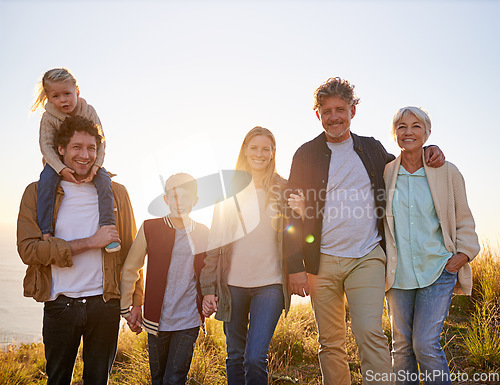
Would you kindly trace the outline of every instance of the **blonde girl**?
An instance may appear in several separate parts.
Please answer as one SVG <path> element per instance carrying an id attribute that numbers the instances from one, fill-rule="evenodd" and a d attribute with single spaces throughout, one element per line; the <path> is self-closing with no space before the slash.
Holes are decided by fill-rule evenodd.
<path id="1" fill-rule="evenodd" d="M 66 68 L 57 68 L 46 71 L 38 85 L 35 102 L 32 107 L 33 112 L 39 109 L 44 110 L 41 120 L 39 142 L 45 165 L 38 182 L 37 209 L 38 223 L 45 241 L 54 234 L 54 225 L 53 221 L 56 189 L 62 177 L 74 183 L 78 183 L 74 176 L 75 171 L 70 168 L 63 163 L 54 145 L 54 137 L 61 124 L 67 117 L 76 115 L 86 117 L 101 128 L 101 122 L 94 108 L 81 97 L 75 77 Z M 102 144 L 98 144 L 96 159 L 90 174 L 83 182 L 93 182 L 97 191 L 99 206 L 99 226 L 114 225 L 113 198 L 111 180 L 108 173 L 102 166 L 104 159 L 105 144 L 103 139 Z M 108 252 L 120 251 L 120 246 L 116 241 L 105 247 Z"/>

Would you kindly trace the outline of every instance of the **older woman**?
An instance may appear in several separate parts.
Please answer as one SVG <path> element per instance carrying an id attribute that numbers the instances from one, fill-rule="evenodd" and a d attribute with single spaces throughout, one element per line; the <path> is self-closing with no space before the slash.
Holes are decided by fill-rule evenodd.
<path id="1" fill-rule="evenodd" d="M 469 263 L 478 253 L 480 249 L 472 215 L 467 202 L 464 180 L 457 167 L 447 161 L 441 168 L 428 168 L 423 159 L 423 146 L 431 131 L 431 122 L 426 112 L 416 107 L 403 107 L 394 115 L 392 132 L 401 150 L 401 155 L 386 166 L 384 177 L 388 194 L 385 227 L 387 247 L 386 296 L 392 330 L 394 370 L 398 384 L 419 384 L 419 367 L 424 384 L 452 384 L 445 355 L 440 345 L 440 336 L 454 290 L 470 295 L 472 287 L 472 275 Z"/>

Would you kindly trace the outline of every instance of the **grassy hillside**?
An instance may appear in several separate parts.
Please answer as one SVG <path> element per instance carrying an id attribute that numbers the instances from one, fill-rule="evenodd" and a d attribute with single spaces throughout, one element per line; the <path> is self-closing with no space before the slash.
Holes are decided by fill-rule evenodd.
<path id="1" fill-rule="evenodd" d="M 442 341 L 452 372 L 461 375 L 460 379 L 465 379 L 464 372 L 470 380 L 475 373 L 485 373 L 474 382 L 457 381 L 456 384 L 500 384 L 500 260 L 489 245 L 485 244 L 480 255 L 473 261 L 474 288 L 472 297 L 457 296 L 453 299 L 449 316 L 446 320 L 442 336 Z M 286 319 L 281 317 L 271 344 L 269 359 L 269 370 L 272 384 L 321 384 L 317 353 L 317 331 L 310 305 L 294 305 Z M 225 384 L 225 341 L 221 323 L 213 319 L 208 319 L 206 323 L 206 333 L 201 332 L 196 347 L 190 373 L 188 384 L 203 384 L 210 385 Z M 42 344 L 20 344 L 0 353 L 0 384 L 46 384 L 45 363 Z M 110 382 L 110 384 L 133 385 L 150 384 L 145 332 L 138 336 L 125 329 L 120 334 L 119 348 Z M 348 323 L 347 344 L 353 384 L 361 384 L 361 374 L 356 345 Z M 81 384 L 82 361 L 79 356 L 74 375 L 74 384 Z M 390 344 L 390 322 L 384 314 L 384 330 Z M 498 375 L 495 382 L 494 373 Z"/>

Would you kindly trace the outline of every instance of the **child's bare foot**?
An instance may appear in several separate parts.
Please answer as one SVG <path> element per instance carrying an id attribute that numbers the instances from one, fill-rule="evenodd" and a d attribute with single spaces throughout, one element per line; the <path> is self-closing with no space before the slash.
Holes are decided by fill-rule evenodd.
<path id="1" fill-rule="evenodd" d="M 45 234 L 42 235 L 44 241 L 45 241 L 51 238 L 53 236 L 49 233 Z"/>

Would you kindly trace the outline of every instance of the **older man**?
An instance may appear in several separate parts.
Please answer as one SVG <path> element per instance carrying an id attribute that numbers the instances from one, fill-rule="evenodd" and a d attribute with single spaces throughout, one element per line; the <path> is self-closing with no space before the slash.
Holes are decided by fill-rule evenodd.
<path id="1" fill-rule="evenodd" d="M 116 225 L 99 227 L 98 197 L 95 187 L 92 183 L 75 183 L 64 179 L 57 185 L 56 204 L 54 208 L 55 236 L 44 241 L 36 219 L 37 182 L 33 183 L 26 188 L 21 202 L 17 227 L 17 244 L 20 257 L 28 266 L 24 283 L 24 295 L 44 303 L 43 338 L 47 363 L 48 385 L 70 384 L 74 365 L 81 339 L 83 338 L 84 384 L 106 384 L 116 354 L 120 315 L 119 291 L 121 269 L 136 232 L 135 220 L 128 194 L 124 186 L 113 182 L 113 191 Z M 96 158 L 96 151 L 102 140 L 98 127 L 86 118 L 76 116 L 65 119 L 54 139 L 63 163 L 74 171 L 75 179 L 80 182 L 88 176 Z M 122 248 L 119 253 L 109 254 L 102 249 L 113 241 L 121 242 Z M 142 280 L 135 289 L 134 302 L 137 306 L 142 306 Z"/>
<path id="2" fill-rule="evenodd" d="M 383 333 L 381 320 L 384 301 L 385 253 L 381 246 L 383 239 L 382 215 L 385 209 L 385 190 L 383 174 L 386 163 L 394 159 L 376 139 L 356 135 L 350 131 L 351 119 L 356 115 L 356 107 L 359 101 L 348 81 L 338 78 L 331 78 L 316 90 L 314 108 L 324 130 L 319 136 L 301 146 L 294 155 L 288 185 L 289 191 L 303 191 L 305 198 L 304 220 L 292 217 L 291 224 L 295 231 L 287 231 L 286 236 L 290 288 L 292 293 L 304 296 L 310 293 L 319 333 L 320 350 L 319 354 L 323 383 L 329 385 L 340 385 L 351 384 L 345 344 L 345 318 L 344 293 L 347 298 L 351 319 L 351 327 L 358 346 L 364 383 L 390 383 L 388 376 L 392 371 L 387 339 Z M 439 166 L 445 161 L 437 148 L 429 165 Z"/>

